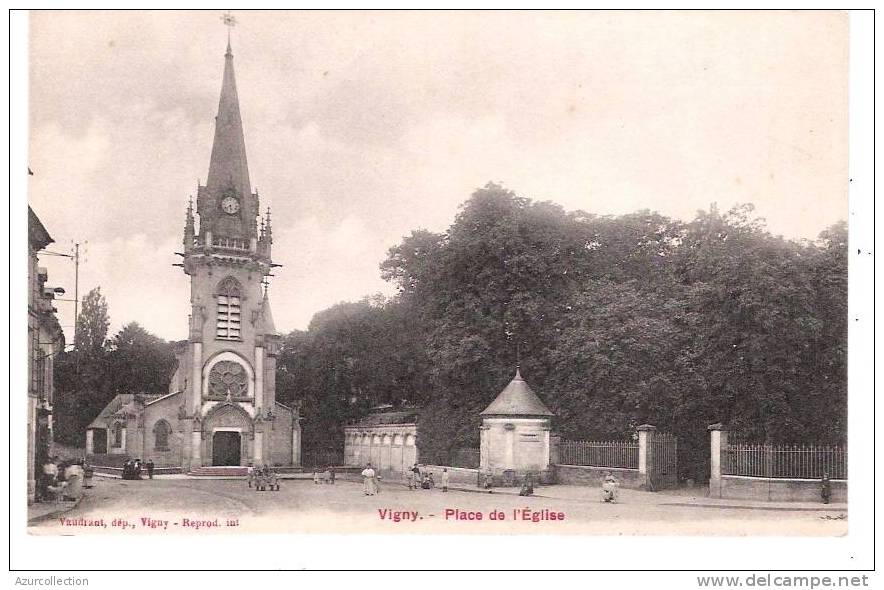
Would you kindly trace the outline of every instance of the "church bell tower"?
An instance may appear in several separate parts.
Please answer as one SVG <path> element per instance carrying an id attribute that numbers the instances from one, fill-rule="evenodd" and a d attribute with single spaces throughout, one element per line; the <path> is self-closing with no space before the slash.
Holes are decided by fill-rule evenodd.
<path id="1" fill-rule="evenodd" d="M 187 368 L 183 402 L 178 414 L 183 439 L 183 463 L 192 470 L 206 466 L 298 465 L 300 455 L 300 430 L 296 411 L 275 401 L 275 368 L 279 343 L 270 308 L 267 283 L 273 264 L 271 260 L 272 231 L 269 207 L 262 217 L 258 192 L 253 192 L 249 176 L 244 135 L 234 71 L 233 54 L 228 40 L 211 156 L 206 184 L 198 186 L 195 212 L 192 199 L 186 210 L 183 246 L 183 268 L 191 283 L 189 334 L 178 369 Z"/>

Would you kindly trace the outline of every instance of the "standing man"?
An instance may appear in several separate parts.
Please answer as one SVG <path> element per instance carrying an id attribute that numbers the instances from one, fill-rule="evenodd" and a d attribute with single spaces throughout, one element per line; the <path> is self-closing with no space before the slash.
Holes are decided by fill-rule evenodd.
<path id="1" fill-rule="evenodd" d="M 420 469 L 417 463 L 414 463 L 412 470 L 412 474 L 414 482 L 414 488 L 417 489 L 421 486 L 422 480 Z"/>
<path id="2" fill-rule="evenodd" d="M 449 473 L 445 467 L 443 470 L 441 477 L 442 492 L 447 492 L 449 484 Z"/>
<path id="3" fill-rule="evenodd" d="M 376 474 L 370 463 L 368 463 L 365 469 L 361 473 L 363 480 L 363 484 L 364 494 L 368 496 L 375 495 L 376 492 L 375 487 L 375 478 Z"/>
<path id="4" fill-rule="evenodd" d="M 153 459 L 148 459 L 147 463 L 146 464 L 146 468 L 148 473 L 149 479 L 153 479 L 154 469 L 155 466 L 152 460 Z"/>

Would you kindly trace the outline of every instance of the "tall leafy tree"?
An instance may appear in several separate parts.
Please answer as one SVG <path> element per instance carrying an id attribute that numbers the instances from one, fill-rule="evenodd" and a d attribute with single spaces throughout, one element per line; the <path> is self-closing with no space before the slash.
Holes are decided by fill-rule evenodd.
<path id="1" fill-rule="evenodd" d="M 100 291 L 100 287 L 95 287 L 87 293 L 83 299 L 81 309 L 78 316 L 75 343 L 75 348 L 85 354 L 94 355 L 99 355 L 104 349 L 110 322 L 107 303 Z"/>
<path id="2" fill-rule="evenodd" d="M 177 364 L 172 344 L 150 333 L 136 322 L 130 322 L 109 340 L 109 350 L 106 356 L 107 378 L 107 386 L 112 392 L 150 394 L 167 394 L 170 381 Z"/>
<path id="3" fill-rule="evenodd" d="M 172 344 L 148 332 L 134 321 L 125 326 L 101 347 L 93 346 L 77 349 L 60 355 L 55 367 L 56 396 L 54 414 L 56 418 L 55 439 L 65 443 L 78 446 L 84 444 L 85 428 L 112 399 L 115 395 L 123 393 L 146 394 L 161 394 L 167 392 L 176 363 Z"/>
<path id="4" fill-rule="evenodd" d="M 381 275 L 399 288 L 396 298 L 340 304 L 317 314 L 307 331 L 289 334 L 279 358 L 279 395 L 302 399 L 305 409 L 305 441 L 339 446 L 341 424 L 364 415 L 374 406 L 406 399 L 420 406 L 419 446 L 424 460 L 448 462 L 464 447 L 477 447 L 479 413 L 511 379 L 518 356 L 526 378 L 556 413 L 554 426 L 570 439 L 629 438 L 636 426 L 647 421 L 679 436 L 680 476 L 701 480 L 708 475 L 708 424 L 721 421 L 731 425 L 736 436 L 756 442 L 831 443 L 846 440 L 847 229 L 843 222 L 826 229 L 815 242 L 786 240 L 770 234 L 749 204 L 721 213 L 713 206 L 686 223 L 647 210 L 619 216 L 598 216 L 520 197 L 501 186 L 491 183 L 473 193 L 445 233 L 417 230 L 393 247 L 381 267 Z"/>

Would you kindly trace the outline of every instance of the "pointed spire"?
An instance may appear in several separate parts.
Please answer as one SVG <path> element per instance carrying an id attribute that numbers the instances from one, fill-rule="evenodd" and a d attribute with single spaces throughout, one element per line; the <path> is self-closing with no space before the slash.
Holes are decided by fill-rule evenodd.
<path id="1" fill-rule="evenodd" d="M 266 212 L 265 221 L 265 236 L 269 246 L 272 242 L 271 214 L 271 212 L 269 205 Z"/>
<path id="2" fill-rule="evenodd" d="M 186 216 L 183 243 L 185 251 L 189 251 L 193 248 L 195 232 L 193 210 L 193 200 L 191 195 L 186 211 Z"/>
<path id="3" fill-rule="evenodd" d="M 207 182 L 206 186 L 212 194 L 221 194 L 230 190 L 241 199 L 249 195 L 251 191 L 243 129 L 236 85 L 231 46 L 228 40 L 218 112 L 215 123 L 215 132 Z"/>
<path id="4" fill-rule="evenodd" d="M 504 389 L 480 415 L 485 416 L 530 416 L 541 417 L 552 416 L 552 413 L 542 401 L 531 389 L 521 376 L 517 367 L 515 376 Z"/>
<path id="5" fill-rule="evenodd" d="M 266 281 L 264 284 L 264 290 L 261 307 L 262 325 L 262 332 L 266 335 L 276 334 L 276 330 L 270 306 L 268 289 L 269 285 Z"/>

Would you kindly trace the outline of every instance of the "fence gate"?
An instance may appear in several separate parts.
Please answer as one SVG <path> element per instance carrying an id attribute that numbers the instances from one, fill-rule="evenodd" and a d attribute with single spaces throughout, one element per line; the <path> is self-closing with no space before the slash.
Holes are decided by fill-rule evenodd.
<path id="1" fill-rule="evenodd" d="M 678 487 L 677 466 L 677 438 L 671 434 L 652 432 L 648 436 L 647 463 L 648 477 L 651 491 L 656 491 Z"/>

